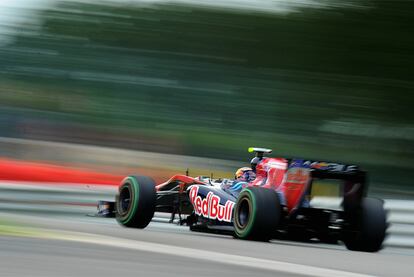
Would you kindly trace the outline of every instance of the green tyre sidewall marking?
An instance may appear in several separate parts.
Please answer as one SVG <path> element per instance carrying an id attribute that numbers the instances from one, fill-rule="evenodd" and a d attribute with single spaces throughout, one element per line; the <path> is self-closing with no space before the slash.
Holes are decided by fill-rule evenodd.
<path id="1" fill-rule="evenodd" d="M 123 183 L 127 182 L 126 181 L 130 181 L 131 186 L 134 192 L 134 195 L 133 200 L 131 204 L 132 205 L 131 210 L 131 211 L 126 219 L 121 221 L 122 224 L 127 224 L 132 220 L 134 219 L 138 206 L 139 202 L 139 185 L 135 177 L 127 177 L 126 179 Z"/>
<path id="2" fill-rule="evenodd" d="M 249 193 L 252 206 L 252 210 L 251 211 L 249 220 L 247 224 L 247 227 L 242 230 L 239 229 L 235 223 L 235 226 L 236 232 L 239 237 L 243 239 L 246 238 L 250 235 L 251 235 L 252 230 L 255 223 L 256 215 L 256 208 L 257 210 L 256 204 L 256 200 L 254 196 L 254 195 L 250 189 L 245 189 L 243 192 Z M 235 215 L 235 219 L 237 215 Z"/>

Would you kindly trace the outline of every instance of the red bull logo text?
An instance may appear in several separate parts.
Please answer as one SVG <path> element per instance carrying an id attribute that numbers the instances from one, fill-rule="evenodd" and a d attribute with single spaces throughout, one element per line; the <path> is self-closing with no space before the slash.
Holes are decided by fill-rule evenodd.
<path id="1" fill-rule="evenodd" d="M 219 221 L 231 222 L 232 215 L 233 209 L 235 203 L 229 200 L 223 205 L 220 204 L 220 197 L 216 195 L 210 191 L 205 198 L 202 199 L 198 194 L 199 186 L 193 186 L 190 190 L 189 194 L 190 200 L 193 205 L 195 214 L 211 219 L 216 219 Z"/>

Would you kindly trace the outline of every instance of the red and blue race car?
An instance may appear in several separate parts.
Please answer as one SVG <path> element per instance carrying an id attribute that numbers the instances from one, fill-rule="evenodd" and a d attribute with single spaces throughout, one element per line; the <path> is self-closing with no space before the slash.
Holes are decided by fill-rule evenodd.
<path id="1" fill-rule="evenodd" d="M 255 177 L 242 181 L 227 179 L 216 179 L 200 176 L 195 178 L 184 175 L 175 175 L 165 182 L 157 185 L 151 178 L 143 176 L 128 176 L 122 181 L 114 203 L 103 202 L 97 207 L 102 215 L 114 213 L 118 222 L 125 227 L 145 228 L 153 218 L 155 212 L 164 212 L 171 213 L 171 223 L 178 214 L 179 224 L 187 224 L 192 231 L 226 233 L 240 239 L 267 241 L 274 238 L 299 240 L 304 241 L 315 239 L 325 242 L 335 242 L 342 241 L 349 250 L 375 252 L 381 249 L 387 230 L 386 215 L 382 200 L 366 197 L 367 192 L 366 173 L 354 165 L 306 160 L 265 157 L 272 150 L 263 148 L 249 148 L 250 152 L 257 153 L 250 163 Z M 310 201 L 313 183 L 322 180 L 331 180 L 339 185 L 342 204 L 339 210 L 312 207 Z"/>

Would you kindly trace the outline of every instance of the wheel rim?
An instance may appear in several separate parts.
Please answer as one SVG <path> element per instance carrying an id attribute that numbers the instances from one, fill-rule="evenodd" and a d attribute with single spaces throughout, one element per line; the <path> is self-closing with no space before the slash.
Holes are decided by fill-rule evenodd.
<path id="1" fill-rule="evenodd" d="M 121 216 L 123 216 L 127 214 L 131 207 L 131 202 L 132 204 L 131 197 L 131 192 L 129 186 L 130 185 L 126 185 L 120 189 L 119 196 L 119 201 L 118 206 L 119 210 L 118 211 Z"/>
<path id="2" fill-rule="evenodd" d="M 243 197 L 240 201 L 240 203 L 238 207 L 238 210 L 236 220 L 236 224 L 238 228 L 242 230 L 246 228 L 249 224 L 252 208 L 252 204 L 250 200 L 246 197 Z"/>

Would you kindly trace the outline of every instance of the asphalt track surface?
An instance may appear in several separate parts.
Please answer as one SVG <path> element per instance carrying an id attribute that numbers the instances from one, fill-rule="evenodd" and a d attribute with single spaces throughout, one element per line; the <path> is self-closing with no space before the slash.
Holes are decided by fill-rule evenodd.
<path id="1" fill-rule="evenodd" d="M 301 243 L 275 240 L 268 243 L 237 240 L 229 236 L 191 232 L 184 226 L 157 222 L 153 222 L 144 230 L 124 228 L 118 225 L 114 219 L 100 218 L 85 216 L 64 216 L 28 215 L 5 213 L 0 213 L 2 220 L 12 220 L 20 225 L 21 230 L 10 234 L 4 233 L 0 236 L 0 276 L 176 276 L 343 276 L 358 277 L 369 276 L 413 276 L 414 268 L 414 250 L 407 249 L 387 248 L 378 253 L 364 253 L 348 251 L 341 245 L 330 245 L 315 243 Z"/>

